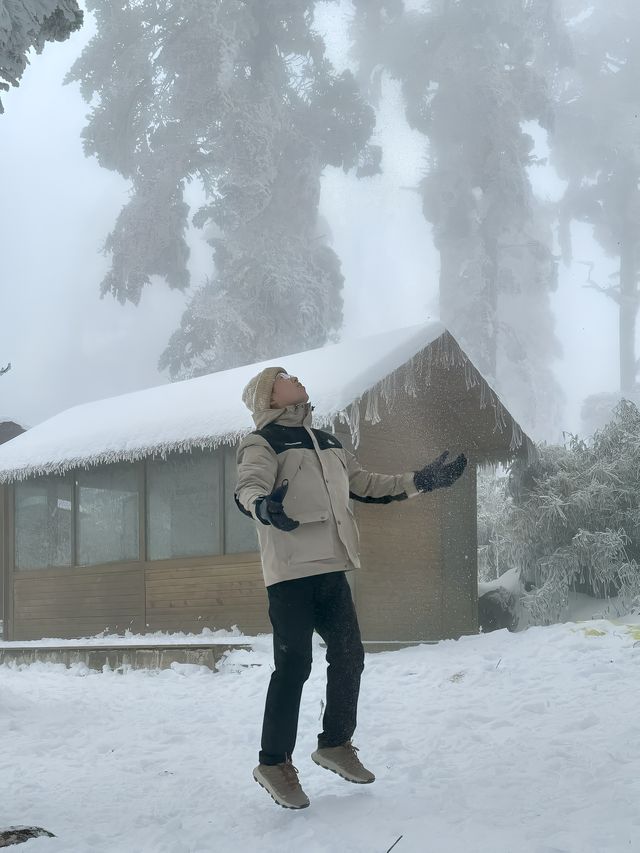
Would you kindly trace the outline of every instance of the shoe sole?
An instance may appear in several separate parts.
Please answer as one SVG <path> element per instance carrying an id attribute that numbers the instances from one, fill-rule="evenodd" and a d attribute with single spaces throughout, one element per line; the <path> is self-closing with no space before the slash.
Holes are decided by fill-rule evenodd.
<path id="1" fill-rule="evenodd" d="M 356 779 L 346 776 L 338 770 L 326 764 L 324 764 L 312 756 L 311 757 L 314 762 L 319 766 L 332 772 L 339 776 L 343 779 L 347 781 L 351 782 L 355 784 L 370 784 L 374 782 L 375 778 L 368 780 L 362 780 Z"/>
<path id="2" fill-rule="evenodd" d="M 275 803 L 283 808 L 293 810 L 298 810 L 306 808 L 311 804 L 308 801 L 305 805 L 296 806 L 292 805 L 288 805 L 278 800 L 268 788 L 257 778 L 253 776 L 254 780 L 268 793 Z"/>

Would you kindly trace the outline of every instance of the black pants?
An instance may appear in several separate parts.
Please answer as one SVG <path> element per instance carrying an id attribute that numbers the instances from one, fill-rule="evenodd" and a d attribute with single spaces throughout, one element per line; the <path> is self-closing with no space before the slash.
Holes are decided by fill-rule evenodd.
<path id="1" fill-rule="evenodd" d="M 336 747 L 352 737 L 356 724 L 356 716 L 361 674 L 364 667 L 364 653 L 356 613 L 344 570 L 277 583 L 268 587 L 269 614 L 273 629 L 275 670 L 272 674 L 267 694 L 259 762 L 265 764 L 277 764 L 291 757 L 295 745 L 302 688 L 310 673 L 312 662 L 312 637 L 314 628 L 326 643 L 327 677 L 326 704 L 323 719 L 323 730 L 318 736 L 318 747 Z"/>

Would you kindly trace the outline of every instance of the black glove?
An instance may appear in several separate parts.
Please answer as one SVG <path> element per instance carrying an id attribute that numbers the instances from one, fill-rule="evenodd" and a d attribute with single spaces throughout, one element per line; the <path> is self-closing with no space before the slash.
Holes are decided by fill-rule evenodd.
<path id="1" fill-rule="evenodd" d="M 265 524 L 270 524 L 280 530 L 285 531 L 291 531 L 298 527 L 300 522 L 293 520 L 286 515 L 283 508 L 283 501 L 288 489 L 288 480 L 285 479 L 280 486 L 276 488 L 273 492 L 266 496 L 258 498 L 255 503 L 255 510 L 257 517 Z"/>
<path id="2" fill-rule="evenodd" d="M 426 492 L 431 491 L 437 488 L 446 487 L 452 485 L 462 474 L 467 464 L 467 459 L 464 453 L 459 454 L 454 461 L 444 465 L 444 461 L 448 455 L 450 451 L 445 451 L 434 461 L 424 466 L 424 468 L 414 473 L 414 483 L 417 489 Z"/>

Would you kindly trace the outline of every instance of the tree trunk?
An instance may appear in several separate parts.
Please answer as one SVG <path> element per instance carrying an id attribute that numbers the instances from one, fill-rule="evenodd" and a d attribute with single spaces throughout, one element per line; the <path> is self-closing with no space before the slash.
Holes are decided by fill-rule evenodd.
<path id="1" fill-rule="evenodd" d="M 495 381 L 497 369 L 497 329 L 498 307 L 498 246 L 496 238 L 488 233 L 488 228 L 484 227 L 483 231 L 485 255 L 485 260 L 483 272 L 484 276 L 484 290 L 485 296 L 481 308 L 484 321 L 484 328 L 486 336 L 485 346 L 488 365 L 488 376 Z"/>
<path id="2" fill-rule="evenodd" d="M 629 393 L 634 389 L 636 377 L 635 334 L 638 305 L 637 268 L 637 255 L 635 234 L 631 228 L 627 226 L 621 241 L 620 264 L 620 296 L 619 319 L 620 390 L 624 393 Z"/>

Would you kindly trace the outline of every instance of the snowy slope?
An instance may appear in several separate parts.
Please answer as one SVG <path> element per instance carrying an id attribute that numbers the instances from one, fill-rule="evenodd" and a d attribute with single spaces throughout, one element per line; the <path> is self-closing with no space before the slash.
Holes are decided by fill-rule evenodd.
<path id="1" fill-rule="evenodd" d="M 443 334 L 446 329 L 440 323 L 432 322 L 370 336 L 199 377 L 76 406 L 45 421 L 0 448 L 0 482 L 39 473 L 59 472 L 80 464 L 136 459 L 153 452 L 197 446 L 215 446 L 222 443 L 233 444 L 254 426 L 250 413 L 241 400 L 242 389 L 251 377 L 267 366 L 280 365 L 303 380 L 314 406 L 314 423 L 319 426 L 326 425 L 369 389 Z"/>
<path id="2" fill-rule="evenodd" d="M 18 670 L 0 666 L 0 717 L 3 729 L 0 775 L 3 781 L 0 825 L 37 824 L 56 832 L 56 839 L 37 839 L 20 848 L 27 853 L 277 853 L 384 853 L 402 835 L 393 853 L 638 853 L 640 849 L 640 714 L 638 710 L 640 675 L 640 630 L 603 621 L 532 629 L 516 634 L 501 632 L 367 656 L 356 739 L 362 759 L 378 774 L 373 786 L 354 786 L 315 766 L 309 759 L 319 727 L 325 670 L 321 649 L 316 647 L 314 669 L 304 691 L 299 740 L 294 758 L 312 806 L 298 814 L 279 809 L 252 780 L 271 659 L 271 637 L 259 638 L 253 651 L 232 651 L 218 673 L 178 665 L 164 672 L 97 673 L 40 664 Z"/>

